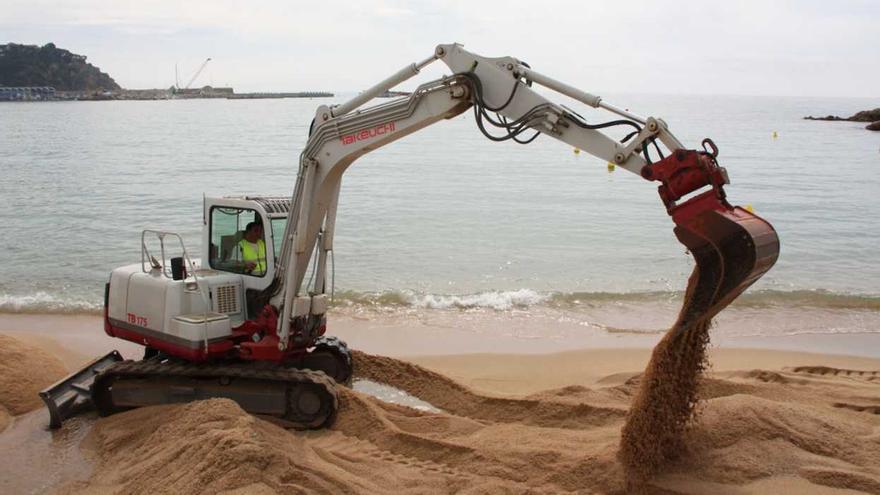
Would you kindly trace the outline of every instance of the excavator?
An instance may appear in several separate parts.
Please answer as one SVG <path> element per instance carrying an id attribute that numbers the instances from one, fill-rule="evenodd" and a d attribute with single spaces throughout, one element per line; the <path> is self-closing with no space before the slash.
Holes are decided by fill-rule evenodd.
<path id="1" fill-rule="evenodd" d="M 532 69 L 530 65 L 513 57 L 488 58 L 467 51 L 461 44 L 440 44 L 429 58 L 409 65 L 343 104 L 318 106 L 302 155 L 292 197 L 240 197 L 204 198 L 202 259 L 191 258 L 179 235 L 167 231 L 143 230 L 141 262 L 114 269 L 105 287 L 104 328 L 108 335 L 145 346 L 143 360 L 125 360 L 115 350 L 41 392 L 53 426 L 91 406 L 102 415 L 137 407 L 223 397 L 237 401 L 245 411 L 281 419 L 297 429 L 316 429 L 332 425 L 338 411 L 337 385 L 350 383 L 355 364 L 345 342 L 326 334 L 329 297 L 327 258 L 331 258 L 342 175 L 359 157 L 435 123 L 472 110 L 478 130 L 491 141 L 527 144 L 543 134 L 607 161 L 657 185 L 660 198 L 672 220 L 675 235 L 697 261 L 691 281 L 694 296 L 686 299 L 679 318 L 696 320 L 713 317 L 773 266 L 779 254 L 778 234 L 766 220 L 727 201 L 724 186 L 730 183 L 725 169 L 718 164 L 718 147 L 706 138 L 699 149 L 685 148 L 661 118 L 643 117 Z M 426 66 L 440 59 L 453 74 L 420 85 L 409 96 L 366 107 L 370 101 L 420 73 Z M 246 270 L 237 247 L 252 222 L 264 226 L 265 259 L 258 270 Z M 544 94 L 554 92 L 613 116 L 604 121 L 590 121 L 568 106 L 551 102 Z M 616 140 L 602 132 L 617 127 L 627 133 Z"/>

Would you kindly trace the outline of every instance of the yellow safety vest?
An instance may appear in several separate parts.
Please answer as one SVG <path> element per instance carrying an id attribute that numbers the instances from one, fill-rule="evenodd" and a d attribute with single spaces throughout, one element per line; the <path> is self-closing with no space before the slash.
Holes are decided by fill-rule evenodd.
<path id="1" fill-rule="evenodd" d="M 257 249 L 255 250 L 252 243 L 244 239 L 239 240 L 239 245 L 242 255 L 242 259 L 245 263 L 252 262 L 256 264 L 255 268 L 249 273 L 257 275 L 263 275 L 266 271 L 266 250 L 265 243 L 261 238 L 257 242 Z"/>

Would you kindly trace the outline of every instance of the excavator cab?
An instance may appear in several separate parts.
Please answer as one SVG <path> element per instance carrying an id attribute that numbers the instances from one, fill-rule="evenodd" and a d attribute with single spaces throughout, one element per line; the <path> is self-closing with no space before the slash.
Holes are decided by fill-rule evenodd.
<path id="1" fill-rule="evenodd" d="M 241 275 L 240 283 L 245 297 L 246 319 L 255 319 L 266 303 L 259 297 L 274 279 L 284 234 L 290 201 L 288 197 L 239 197 L 205 198 L 204 210 L 203 245 L 207 247 L 206 251 L 207 257 L 201 262 L 204 268 Z M 263 226 L 262 246 L 253 249 L 266 250 L 259 253 L 264 262 L 256 269 L 249 270 L 246 265 L 243 247 L 247 226 L 255 222 Z"/>

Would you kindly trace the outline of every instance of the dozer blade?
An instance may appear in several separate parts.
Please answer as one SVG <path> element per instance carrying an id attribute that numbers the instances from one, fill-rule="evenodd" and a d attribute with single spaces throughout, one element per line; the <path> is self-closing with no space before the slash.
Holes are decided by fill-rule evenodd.
<path id="1" fill-rule="evenodd" d="M 688 216 L 672 214 L 676 225 L 674 231 L 679 241 L 685 245 L 695 258 L 696 266 L 689 282 L 684 306 L 679 317 L 678 328 L 698 320 L 711 318 L 728 305 L 775 264 L 779 253 L 779 241 L 775 230 L 767 221 L 740 207 L 731 207 L 709 195 L 706 199 L 696 197 Z M 700 205 L 706 208 L 699 212 Z"/>
<path id="2" fill-rule="evenodd" d="M 59 428 L 64 420 L 77 414 L 91 405 L 91 388 L 97 374 L 123 359 L 119 352 L 114 350 L 106 355 L 96 359 L 81 369 L 49 387 L 38 393 L 49 411 L 51 428 Z"/>

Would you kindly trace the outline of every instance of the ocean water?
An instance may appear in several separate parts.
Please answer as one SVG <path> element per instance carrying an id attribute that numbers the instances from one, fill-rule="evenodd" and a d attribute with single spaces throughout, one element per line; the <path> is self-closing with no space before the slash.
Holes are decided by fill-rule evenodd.
<path id="1" fill-rule="evenodd" d="M 609 173 L 603 161 L 543 135 L 530 145 L 490 142 L 477 131 L 470 111 L 364 156 L 346 173 L 340 202 L 335 247 L 335 287 L 339 311 L 429 311 L 550 312 L 560 318 L 580 318 L 608 329 L 636 330 L 644 315 L 662 307 L 663 318 L 674 314 L 693 262 L 672 234 L 672 225 L 656 193 L 656 186 L 620 169 Z M 0 312 L 96 312 L 101 305 L 103 285 L 112 268 L 140 260 L 140 232 L 147 227 L 178 231 L 196 256 L 200 253 L 201 195 L 290 195 L 314 108 L 334 99 L 288 99 L 284 100 L 14 103 L 0 106 Z M 663 117 L 682 142 L 696 148 L 703 137 L 710 137 L 720 146 L 719 162 L 728 169 L 732 183 L 727 189 L 732 203 L 749 204 L 776 227 L 783 245 L 778 264 L 731 309 L 746 327 L 749 315 L 760 314 L 765 334 L 797 332 L 807 319 L 816 332 L 880 332 L 880 133 L 866 131 L 860 123 L 804 121 L 803 115 L 846 115 L 879 105 L 870 99 L 606 95 L 607 100 L 640 114 Z M 591 109 L 582 113 L 593 122 L 603 117 Z M 628 310 L 635 316 L 616 322 Z"/>

